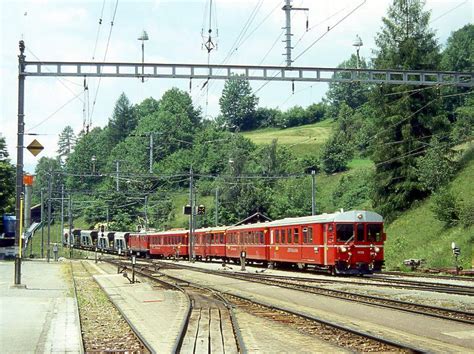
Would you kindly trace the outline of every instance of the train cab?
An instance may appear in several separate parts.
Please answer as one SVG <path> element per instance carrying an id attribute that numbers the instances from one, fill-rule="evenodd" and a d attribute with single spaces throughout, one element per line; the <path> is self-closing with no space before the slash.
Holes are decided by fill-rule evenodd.
<path id="1" fill-rule="evenodd" d="M 366 274 L 381 270 L 383 263 L 383 243 L 385 239 L 383 232 L 383 218 L 378 213 L 367 211 L 349 211 L 303 217 L 289 218 L 275 221 L 270 223 L 269 258 L 273 264 L 284 263 L 294 263 L 300 268 L 312 267 L 329 271 L 333 274 Z"/>

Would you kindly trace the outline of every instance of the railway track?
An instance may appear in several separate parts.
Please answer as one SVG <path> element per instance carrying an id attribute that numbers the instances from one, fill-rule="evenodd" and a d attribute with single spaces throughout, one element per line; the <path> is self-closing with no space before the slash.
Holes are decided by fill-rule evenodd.
<path id="1" fill-rule="evenodd" d="M 187 297 L 189 304 L 187 315 L 183 323 L 179 334 L 175 342 L 173 352 L 180 353 L 232 353 L 245 352 L 245 348 L 236 324 L 234 315 L 232 311 L 232 307 L 225 298 L 219 296 L 216 292 L 211 289 L 196 286 L 184 281 L 177 280 L 162 274 L 158 274 L 156 267 L 152 266 L 147 268 L 141 267 L 135 272 L 153 281 L 158 282 L 168 288 L 176 289 L 183 292 Z M 128 263 L 114 260 L 105 260 L 117 266 L 122 270 L 128 270 Z"/>
<path id="2" fill-rule="evenodd" d="M 362 303 L 423 315 L 464 323 L 474 324 L 474 312 L 468 312 L 409 302 L 369 295 L 364 295 L 347 291 L 329 289 L 325 287 L 310 285 L 306 284 L 309 279 L 314 283 L 314 278 L 305 278 L 277 276 L 247 273 L 235 273 L 212 271 L 196 267 L 192 267 L 193 271 L 201 272 L 255 282 L 316 294 Z M 177 264 L 161 263 L 164 267 L 172 268 L 189 269 L 189 267 Z"/>
<path id="3" fill-rule="evenodd" d="M 78 262 L 71 262 L 71 269 L 74 291 L 78 300 L 83 347 L 85 352 L 90 353 L 151 353 L 153 352 L 146 342 L 140 338 L 140 334 L 133 330 L 133 327 L 125 315 L 118 310 L 101 290 L 95 281 L 91 270 L 83 260 Z M 108 330 L 102 330 L 99 328 L 105 328 Z"/>
<path id="4" fill-rule="evenodd" d="M 222 299 L 226 299 L 228 306 L 236 307 L 251 314 L 288 325 L 290 325 L 305 332 L 336 345 L 342 349 L 347 349 L 353 351 L 361 351 L 365 352 L 369 351 L 384 352 L 390 351 L 417 352 L 422 352 L 421 349 L 384 338 L 367 332 L 361 331 L 303 313 L 272 304 L 257 301 L 257 300 L 223 292 L 219 294 L 216 289 L 204 289 L 209 292 L 206 297 L 212 296 L 213 297 L 218 296 Z M 193 289 L 189 295 L 194 296 L 195 289 L 200 289 L 198 293 L 198 300 L 201 301 L 203 293 L 201 293 L 202 288 L 178 277 L 164 274 L 153 264 L 150 263 L 141 267 L 138 273 L 161 282 L 167 279 L 174 281 L 180 287 L 184 289 L 189 288 Z M 192 330 L 186 330 L 182 340 L 183 344 L 183 348 L 192 348 L 194 342 L 195 349 L 199 338 L 195 329 L 196 325 L 192 324 L 186 326 Z M 207 324 L 207 315 L 204 316 L 205 322 Z M 188 317 L 193 319 L 193 314 Z M 243 343 L 239 347 L 245 347 Z M 197 313 L 194 317 L 198 317 Z M 235 324 L 235 328 L 239 328 Z"/>

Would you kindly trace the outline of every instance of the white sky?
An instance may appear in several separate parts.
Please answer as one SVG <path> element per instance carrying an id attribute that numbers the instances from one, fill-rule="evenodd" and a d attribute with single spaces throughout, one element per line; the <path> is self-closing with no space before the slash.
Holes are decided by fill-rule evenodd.
<path id="1" fill-rule="evenodd" d="M 40 0 L 20 1 L 0 0 L 1 76 L 0 94 L 1 100 L 0 134 L 6 137 L 8 149 L 12 162 L 16 163 L 18 63 L 18 41 L 23 38 L 26 45 L 26 59 L 32 61 L 92 61 L 102 7 L 105 3 L 98 39 L 95 61 L 103 61 L 111 21 L 116 0 Z M 144 28 L 151 39 L 145 43 L 145 61 L 157 63 L 207 63 L 207 52 L 201 49 L 201 28 L 206 33 L 209 25 L 202 21 L 210 0 L 181 0 L 129 1 L 119 0 L 106 61 L 125 62 L 141 62 L 141 42 L 137 40 Z M 254 9 L 262 2 L 244 38 L 248 37 L 226 63 L 256 65 L 284 65 L 284 46 L 281 28 L 284 24 L 283 0 L 213 0 L 218 32 L 218 50 L 211 53 L 210 63 L 222 64 Z M 57 137 L 66 125 L 71 125 L 77 134 L 83 126 L 83 79 L 64 79 L 27 77 L 25 95 L 25 132 L 43 134 L 39 136 L 25 136 L 25 147 L 36 137 L 46 148 L 36 159 L 28 151 L 24 152 L 25 171 L 34 172 L 36 161 L 42 156 L 55 156 L 57 147 Z M 360 52 L 363 57 L 370 57 L 374 44 L 374 38 L 381 25 L 381 19 L 386 13 L 391 0 L 367 0 L 362 7 L 337 26 L 292 65 L 297 66 L 335 67 L 354 52 L 353 41 L 358 33 L 364 44 Z M 159 99 L 164 92 L 174 86 L 184 90 L 189 90 L 189 80 L 175 80 L 151 79 L 143 83 L 138 79 L 114 79 L 104 78 L 101 82 L 92 118 L 93 126 L 104 126 L 111 115 L 115 102 L 123 91 L 134 104 L 150 96 Z M 292 19 L 293 45 L 302 37 L 293 51 L 293 58 L 359 4 L 362 0 L 293 0 L 293 7 L 309 7 L 309 26 L 312 30 L 305 33 L 306 14 L 302 11 L 294 11 Z M 322 99 L 327 88 L 327 83 L 295 83 L 295 94 L 291 96 L 291 83 L 271 82 L 258 92 L 261 107 L 278 107 L 283 110 L 295 105 L 307 106 Z M 449 34 L 474 20 L 474 0 L 426 0 L 426 8 L 432 11 L 432 26 L 436 31 L 440 43 L 444 45 Z M 195 104 L 202 107 L 203 114 L 214 118 L 219 112 L 218 102 L 223 85 L 222 81 L 211 82 L 207 108 L 205 91 L 200 90 L 203 81 L 194 80 L 191 94 Z M 90 111 L 99 81 L 91 77 L 89 84 Z M 253 89 L 258 89 L 264 82 L 251 82 Z"/>

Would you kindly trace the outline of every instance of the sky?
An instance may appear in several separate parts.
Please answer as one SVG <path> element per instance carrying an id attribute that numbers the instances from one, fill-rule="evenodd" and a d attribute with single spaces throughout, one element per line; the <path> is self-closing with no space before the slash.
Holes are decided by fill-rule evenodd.
<path id="1" fill-rule="evenodd" d="M 129 1 L 119 0 L 0 0 L 0 55 L 1 101 L 0 134 L 5 137 L 11 161 L 16 164 L 18 88 L 18 41 L 23 39 L 26 46 L 26 61 L 141 62 L 141 41 L 137 40 L 144 29 L 150 38 L 145 43 L 145 62 L 158 63 L 219 64 L 262 65 L 285 65 L 283 28 L 286 14 L 282 10 L 283 0 L 179 0 Z M 195 105 L 201 107 L 204 119 L 212 119 L 219 114 L 219 99 L 224 85 L 224 81 L 211 81 L 206 89 L 201 89 L 203 81 L 193 80 L 191 90 L 189 80 L 149 79 L 142 83 L 138 78 L 103 78 L 92 78 L 87 81 L 89 94 L 85 93 L 82 78 L 27 77 L 25 87 L 25 133 L 38 135 L 25 135 L 25 147 L 36 138 L 45 148 L 36 158 L 25 149 L 24 154 L 25 171 L 33 173 L 37 162 L 43 156 L 52 157 L 56 155 L 58 135 L 69 124 L 77 135 L 83 128 L 85 120 L 90 120 L 93 127 L 104 127 L 112 115 L 115 103 L 123 91 L 134 105 L 149 97 L 158 99 L 172 86 L 189 92 Z M 359 54 L 365 58 L 371 58 L 375 46 L 374 39 L 392 0 L 292 0 L 292 6 L 309 9 L 309 11 L 292 11 L 293 58 L 298 58 L 292 66 L 335 67 L 355 52 L 354 41 L 357 35 L 364 41 Z M 305 107 L 322 99 L 328 87 L 325 83 L 296 83 L 293 95 L 290 82 L 272 82 L 261 88 L 264 82 L 252 81 L 251 85 L 259 98 L 259 107 L 270 107 L 284 110 L 296 105 Z M 431 11 L 431 26 L 434 30 L 442 47 L 451 33 L 474 20 L 474 0 L 426 0 L 426 9 Z M 209 27 L 209 10 L 212 2 L 211 28 L 214 42 L 218 46 L 208 56 L 201 33 L 207 34 Z M 299 57 L 316 39 L 327 32 L 325 36 Z M 307 19 L 309 31 L 305 31 Z M 360 4 L 359 8 L 347 17 Z"/>

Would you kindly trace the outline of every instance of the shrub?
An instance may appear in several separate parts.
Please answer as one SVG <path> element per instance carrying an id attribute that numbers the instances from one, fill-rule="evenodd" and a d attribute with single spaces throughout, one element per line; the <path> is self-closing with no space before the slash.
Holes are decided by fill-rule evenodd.
<path id="1" fill-rule="evenodd" d="M 459 222 L 460 218 L 460 209 L 458 203 L 455 198 L 453 194 L 447 189 L 443 189 L 434 195 L 434 203 L 432 207 L 432 210 L 438 220 L 444 222 L 446 226 L 450 227 L 455 225 Z"/>

